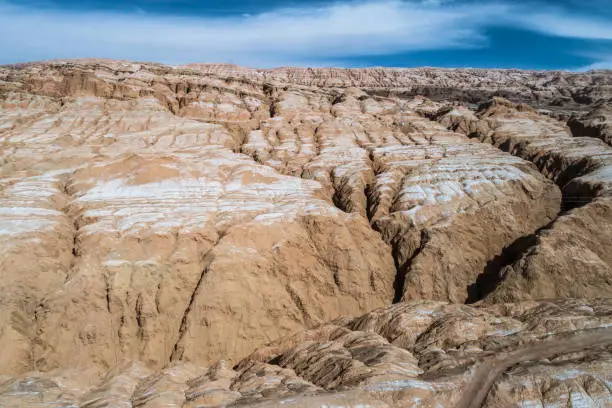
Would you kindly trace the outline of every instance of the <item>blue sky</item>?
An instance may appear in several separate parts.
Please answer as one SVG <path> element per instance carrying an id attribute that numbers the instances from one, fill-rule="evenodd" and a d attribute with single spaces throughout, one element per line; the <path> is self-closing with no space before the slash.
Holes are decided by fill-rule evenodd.
<path id="1" fill-rule="evenodd" d="M 233 63 L 252 67 L 297 66 L 330 66 L 353 67 L 378 66 L 407 67 L 424 66 L 586 70 L 591 69 L 612 69 L 612 0 L 498 0 L 494 1 L 458 0 L 344 0 L 331 1 L 309 0 L 223 0 L 0 0 L 0 64 L 50 59 L 99 57 L 179 64 L 195 62 Z"/>

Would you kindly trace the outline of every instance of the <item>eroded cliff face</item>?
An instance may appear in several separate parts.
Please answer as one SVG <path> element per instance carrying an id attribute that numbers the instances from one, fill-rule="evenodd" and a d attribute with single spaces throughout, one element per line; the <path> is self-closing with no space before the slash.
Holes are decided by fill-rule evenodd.
<path id="1" fill-rule="evenodd" d="M 612 148 L 598 138 L 574 137 L 561 122 L 539 116 L 529 107 L 514 104 L 506 100 L 497 99 L 484 105 L 475 114 L 464 109 L 444 108 L 432 117 L 447 126 L 489 143 L 536 164 L 540 171 L 559 186 L 563 194 L 563 206 L 565 210 L 554 222 L 542 229 L 534 236 L 518 244 L 523 248 L 481 279 L 492 281 L 496 286 L 491 294 L 483 293 L 489 302 L 530 299 L 609 296 L 612 286 L 612 172 Z"/>
<path id="2" fill-rule="evenodd" d="M 526 105 L 497 98 L 473 111 L 457 103 L 485 101 L 505 86 L 514 101 L 585 110 L 592 100 L 608 95 L 610 76 L 604 72 L 583 74 L 456 70 L 255 70 L 209 65 L 179 67 L 100 60 L 30 64 L 0 69 L 0 373 L 7 376 L 0 389 L 3 406 L 216 406 L 258 404 L 409 406 L 464 405 L 473 380 L 480 381 L 485 366 L 500 374 L 515 364 L 511 377 L 498 380 L 484 403 L 494 407 L 524 401 L 570 401 L 572 393 L 552 392 L 539 379 L 572 367 L 605 384 L 611 371 L 606 325 L 612 281 L 612 148 L 600 139 L 573 136 L 565 124 Z M 581 386 L 580 397 L 604 402 L 610 393 L 572 378 L 561 381 L 567 387 Z M 543 333 L 534 329 L 552 313 L 566 323 Z M 588 300 L 506 304 L 501 302 L 572 297 Z M 534 366 L 522 364 L 524 357 L 562 359 Z M 491 306 L 467 307 L 459 304 L 482 300 Z M 438 103 L 417 94 L 434 96 Z"/>
<path id="3" fill-rule="evenodd" d="M 603 99 L 597 102 L 592 110 L 582 115 L 576 115 L 569 120 L 568 123 L 574 136 L 580 136 L 593 137 L 601 139 L 609 145 L 612 145 L 612 100 L 608 99 Z"/>

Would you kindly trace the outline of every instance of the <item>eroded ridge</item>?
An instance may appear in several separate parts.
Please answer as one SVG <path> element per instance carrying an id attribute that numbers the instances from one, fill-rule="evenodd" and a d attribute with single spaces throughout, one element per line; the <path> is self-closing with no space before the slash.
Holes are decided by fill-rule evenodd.
<path id="1" fill-rule="evenodd" d="M 43 176 L 5 178 L 0 180 L 0 270 L 2 274 L 0 281 L 0 326 L 0 363 L 3 367 L 4 372 L 18 372 L 36 367 L 40 347 L 45 347 L 39 340 L 35 325 L 36 311 L 47 294 L 62 286 L 69 273 L 74 256 L 74 244 L 75 234 L 71 219 L 63 212 L 67 201 L 61 180 L 51 175 Z"/>
<path id="2" fill-rule="evenodd" d="M 0 402 L 4 406 L 97 406 L 101 405 L 147 407 L 300 406 L 436 407 L 546 405 L 560 406 L 582 404 L 586 406 L 606 406 L 612 399 L 609 386 L 612 360 L 612 306 L 608 300 L 528 302 L 481 307 L 458 305 L 430 301 L 405 303 L 374 311 L 358 318 L 342 318 L 316 328 L 277 340 L 232 367 L 226 360 L 207 366 L 183 362 L 171 364 L 162 370 L 152 370 L 140 364 L 121 365 L 99 379 L 74 371 L 58 373 L 32 373 L 20 378 L 4 378 L 0 386 Z M 479 397 L 470 390 L 483 391 Z"/>
<path id="3" fill-rule="evenodd" d="M 110 61 L 73 61 L 0 68 L 0 256 L 1 289 L 0 375 L 1 406 L 211 406 L 244 405 L 453 406 L 473 376 L 471 368 L 505 350 L 520 352 L 524 344 L 541 344 L 545 337 L 607 325 L 607 301 L 551 302 L 475 307 L 452 304 L 481 299 L 483 275 L 506 249 L 531 236 L 540 240 L 524 263 L 501 262 L 506 279 L 486 301 L 542 297 L 606 295 L 605 273 L 566 278 L 554 274 L 560 262 L 571 259 L 566 269 L 596 271 L 608 263 L 605 249 L 609 219 L 606 146 L 601 140 L 573 137 L 561 123 L 542 117 L 528 107 L 496 100 L 476 114 L 460 107 L 439 112 L 442 105 L 421 97 L 400 100 L 421 88 L 383 93 L 393 75 L 381 72 L 379 85 L 369 78 L 346 81 L 347 72 L 313 71 L 313 80 L 282 77 L 292 72 L 226 74 L 204 67 L 178 67 Z M 552 358 L 553 363 L 519 364 L 515 378 L 500 377 L 486 404 L 520 400 L 569 401 L 574 396 L 605 402 L 609 355 L 607 349 Z M 563 379 L 559 394 L 538 379 L 566 368 L 584 371 L 586 380 Z M 464 96 L 491 95 L 491 88 L 471 89 L 476 72 L 456 74 L 470 83 Z M 571 197 L 589 201 L 554 221 L 563 204 L 573 208 Z M 530 261 L 542 276 L 531 280 L 521 275 Z M 409 72 L 397 72 L 399 88 L 413 78 Z M 403 303 L 424 298 L 440 302 Z M 595 75 L 584 80 L 602 81 Z"/>
<path id="4" fill-rule="evenodd" d="M 573 135 L 577 137 L 593 137 L 601 139 L 609 145 L 612 145 L 612 100 L 608 99 L 599 101 L 592 110 L 585 114 L 577 114 L 571 117 L 568 123 Z"/>
<path id="5" fill-rule="evenodd" d="M 501 268 L 497 277 L 502 284 L 488 297 L 488 301 L 534 298 L 567 297 L 593 297 L 609 295 L 612 282 L 612 259 L 609 249 L 612 244 L 612 148 L 599 139 L 586 137 L 572 137 L 567 127 L 560 122 L 539 115 L 527 106 L 514 104 L 501 99 L 494 99 L 475 113 L 463 108 L 445 108 L 433 116 L 444 125 L 495 145 L 502 149 L 536 164 L 542 173 L 559 185 L 562 191 L 564 207 L 568 211 L 537 234 L 534 245 L 529 246 L 519 253 L 517 259 L 511 260 L 505 268 Z"/>
<path id="6" fill-rule="evenodd" d="M 470 297 L 469 286 L 490 259 L 504 247 L 528 231 L 534 231 L 554 219 L 559 205 L 559 194 L 555 186 L 542 181 L 538 173 L 528 164 L 453 133 L 430 127 L 425 119 L 414 118 L 411 122 L 414 145 L 393 149 L 380 148 L 373 151 L 374 162 L 380 171 L 370 195 L 374 226 L 393 247 L 397 264 L 405 276 L 402 300 L 428 298 L 464 302 Z M 487 240 L 480 240 L 480 236 L 487 236 Z"/>
<path id="7" fill-rule="evenodd" d="M 5 317 L 32 329 L 6 330 L 1 340 L 8 350 L 16 342 L 25 353 L 12 353 L 6 373 L 79 366 L 103 370 L 129 360 L 139 360 L 154 368 L 183 359 L 206 365 L 220 356 L 236 360 L 274 339 L 342 315 L 356 315 L 396 301 L 425 298 L 464 303 L 488 260 L 517 239 L 547 225 L 558 212 L 561 198 L 558 188 L 524 161 L 423 118 L 423 111 L 435 112 L 439 106 L 421 97 L 408 101 L 369 94 L 355 87 L 323 88 L 236 76 L 225 77 L 195 69 L 178 69 L 151 64 L 100 61 L 44 64 L 2 68 L 0 131 L 1 183 L 48 182 L 49 195 L 33 194 L 27 208 L 43 208 L 35 216 L 12 214 L 8 218 L 32 227 L 31 240 L 16 252 L 4 252 L 2 263 L 15 266 L 27 251 L 42 254 L 31 267 L 24 263 L 3 290 L 13 291 L 13 282 L 37 281 L 44 290 L 18 292 Z M 23 241 L 16 229 L 1 236 L 7 247 Z M 28 306 L 15 306 L 23 296 Z M 49 224 L 55 232 L 45 236 Z M 51 257 L 58 266 L 48 267 Z"/>
<path id="8" fill-rule="evenodd" d="M 69 86 L 68 97 L 10 93 L 4 101 L 2 141 L 4 194 L 8 195 L 3 222 L 32 227 L 30 248 L 23 245 L 21 231 L 10 227 L 3 236 L 3 266 L 16 264 L 25 251 L 43 254 L 62 250 L 62 239 L 66 236 L 66 257 L 54 278 L 48 269 L 42 276 L 34 265 L 23 265 L 13 279 L 36 281 L 47 290 L 32 296 L 19 324 L 31 322 L 33 337 L 6 330 L 3 341 L 8 351 L 17 340 L 23 350 L 36 349 L 35 357 L 27 353 L 10 353 L 15 363 L 5 365 L 6 372 L 53 368 L 65 365 L 105 368 L 134 358 L 159 367 L 170 360 L 189 359 L 204 361 L 221 354 L 236 358 L 278 336 L 341 315 L 384 305 L 392 302 L 395 270 L 390 251 L 364 218 L 345 214 L 336 208 L 320 183 L 283 175 L 238 153 L 252 117 L 226 116 L 214 110 L 214 118 L 203 118 L 191 111 L 184 115 L 198 116 L 196 121 L 169 111 L 159 95 L 138 97 L 139 92 L 107 95 L 99 74 L 93 84 L 59 77 L 47 84 L 50 94 L 65 92 L 54 87 Z M 32 180 L 37 183 L 26 206 L 36 210 L 14 210 L 23 200 L 13 193 Z M 248 96 L 232 98 L 238 111 Z M 48 239 L 44 235 L 51 224 L 60 224 Z M 6 296 L 16 288 L 7 276 Z M 49 254 L 39 260 L 49 269 Z M 193 88 L 187 94 L 208 94 Z M 208 336 L 211 346 L 191 348 L 205 343 Z M 229 99 L 238 91 L 226 90 Z M 221 340 L 231 333 L 233 341 Z M 6 322 L 14 309 L 7 309 Z"/>
<path id="9" fill-rule="evenodd" d="M 254 81 L 274 82 L 281 84 L 295 84 L 325 88 L 359 87 L 372 94 L 388 96 L 394 95 L 406 98 L 425 96 L 437 101 L 446 100 L 458 101 L 467 104 L 485 100 L 499 94 L 516 102 L 526 103 L 546 109 L 561 112 L 574 109 L 580 109 L 601 99 L 610 98 L 612 87 L 609 71 L 594 71 L 587 73 L 580 73 L 556 71 L 534 71 L 491 69 L 453 69 L 419 68 L 408 69 L 398 68 L 302 68 L 292 67 L 269 69 L 253 69 L 224 64 L 191 64 L 176 68 L 191 69 L 225 78 L 242 77 Z"/>
<path id="10" fill-rule="evenodd" d="M 553 184 L 545 181 L 531 165 L 489 146 L 475 142 L 458 133 L 451 132 L 423 118 L 417 111 L 427 108 L 429 102 L 421 97 L 408 103 L 382 98 L 372 98 L 358 89 L 347 89 L 338 94 L 326 97 L 310 92 L 284 91 L 275 96 L 272 119 L 262 122 L 261 128 L 250 132 L 241 150 L 251 155 L 259 162 L 273 167 L 281 172 L 315 180 L 322 184 L 339 208 L 368 217 L 373 226 L 392 247 L 398 272 L 395 300 L 429 298 L 463 302 L 470 297 L 469 288 L 489 259 L 520 236 L 531 233 L 554 219 L 559 210 L 559 192 Z M 485 242 L 475 237 L 487 235 Z M 499 227 L 491 230 L 491 222 Z M 441 248 L 457 248 L 451 252 Z"/>
<path id="11" fill-rule="evenodd" d="M 70 176 L 69 191 L 73 199 L 67 209 L 78 230 L 76 238 L 79 255 L 68 282 L 45 299 L 45 315 L 39 326 L 42 336 L 53 346 L 43 361 L 50 367 L 61 365 L 68 359 L 76 364 L 88 362 L 100 365 L 115 365 L 128 355 L 158 366 L 175 359 L 208 360 L 217 355 L 240 356 L 258 342 L 262 344 L 274 337 L 346 313 L 368 309 L 391 302 L 394 271 L 392 260 L 383 243 L 363 218 L 344 214 L 324 198 L 317 183 L 278 174 L 271 168 L 260 166 L 227 150 L 213 147 L 165 156 L 135 155 L 123 156 L 79 169 Z M 55 327 L 65 327 L 65 337 L 55 335 Z M 328 246 L 332 236 L 341 242 Z M 231 333 L 234 340 L 219 342 Z"/>

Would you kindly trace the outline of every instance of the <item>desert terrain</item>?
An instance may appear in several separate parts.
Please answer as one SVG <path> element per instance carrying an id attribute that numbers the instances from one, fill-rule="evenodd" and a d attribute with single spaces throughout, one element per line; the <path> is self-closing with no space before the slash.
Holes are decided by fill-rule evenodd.
<path id="1" fill-rule="evenodd" d="M 5 407 L 432 407 L 612 407 L 612 71 L 571 72 L 461 69 L 251 69 L 228 65 L 194 64 L 180 66 L 107 60 L 61 60 L 0 67 L 0 406 Z"/>

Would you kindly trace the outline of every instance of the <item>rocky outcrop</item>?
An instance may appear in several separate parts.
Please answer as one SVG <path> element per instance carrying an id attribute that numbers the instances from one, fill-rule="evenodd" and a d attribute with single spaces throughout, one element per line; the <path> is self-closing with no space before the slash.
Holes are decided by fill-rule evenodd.
<path id="1" fill-rule="evenodd" d="M 534 244 L 523 248 L 515 259 L 506 260 L 507 266 L 488 271 L 480 280 L 499 282 L 494 293 L 488 296 L 487 302 L 564 297 L 587 297 L 608 296 L 612 287 L 612 259 L 608 250 L 612 245 L 611 223 L 612 219 L 612 149 L 599 139 L 584 137 L 572 137 L 567 128 L 553 119 L 542 117 L 526 106 L 513 104 L 504 100 L 496 99 L 482 107 L 476 114 L 461 108 L 444 108 L 434 117 L 447 126 L 468 134 L 536 164 L 542 173 L 559 185 L 563 194 L 564 207 L 568 211 L 533 237 Z"/>
<path id="2" fill-rule="evenodd" d="M 548 228 L 539 233 L 533 246 L 527 249 L 518 260 L 500 271 L 502 282 L 492 295 L 486 298 L 488 302 L 503 301 L 531 298 L 535 299 L 576 297 L 581 296 L 594 298 L 609 295 L 612 284 L 612 259 L 609 248 L 612 243 L 610 236 L 612 229 L 612 200 L 609 198 L 597 200 L 587 205 L 575 209 L 560 217 Z"/>
<path id="3" fill-rule="evenodd" d="M 264 81 L 320 87 L 359 87 L 375 95 L 409 98 L 424 96 L 433 100 L 458 101 L 467 104 L 480 103 L 494 96 L 500 96 L 518 103 L 525 103 L 551 111 L 561 112 L 574 109 L 580 110 L 582 106 L 592 104 L 602 99 L 609 98 L 612 87 L 609 71 L 593 71 L 586 73 L 576 73 L 557 71 L 538 71 L 479 69 L 447 69 L 425 68 L 404 69 L 382 68 L 347 69 L 337 68 L 297 68 L 293 67 L 269 69 L 251 69 L 230 65 L 208 64 L 192 64 L 176 68 L 182 69 L 186 68 L 223 77 L 239 77 L 257 81 Z"/>
<path id="4" fill-rule="evenodd" d="M 612 82 L 609 71 L 603 70 L 584 73 L 557 71 L 535 71 L 490 69 L 384 68 L 343 69 L 339 68 L 301 68 L 291 67 L 268 69 L 256 69 L 224 64 L 193 64 L 169 67 L 159 64 L 93 59 L 52 61 L 42 64 L 21 64 L 0 69 L 0 75 L 11 78 L 16 68 L 30 76 L 38 76 L 43 71 L 74 69 L 67 81 L 62 80 L 60 87 L 64 90 L 76 89 L 82 85 L 110 94 L 130 89 L 130 82 L 109 87 L 97 79 L 109 80 L 113 78 L 115 72 L 132 75 L 141 71 L 153 72 L 157 75 L 175 79 L 198 75 L 217 79 L 218 87 L 233 81 L 281 86 L 292 85 L 319 88 L 344 88 L 357 87 L 373 95 L 398 97 L 404 99 L 422 96 L 438 101 L 456 101 L 466 104 L 477 104 L 496 96 L 504 97 L 516 103 L 526 103 L 552 113 L 567 115 L 574 111 L 589 111 L 589 106 L 612 96 Z M 97 71 L 107 71 L 103 76 L 97 75 L 93 78 L 83 72 L 93 68 Z M 47 92 L 54 88 L 44 81 L 40 81 L 35 85 Z M 179 89 L 193 91 L 195 87 L 182 84 Z M 149 81 L 152 77 L 141 75 L 140 80 Z M 151 87 L 152 91 L 156 92 L 163 88 L 157 89 Z M 75 88 L 74 82 L 81 84 Z"/>
<path id="5" fill-rule="evenodd" d="M 496 98 L 476 112 L 458 103 L 479 101 L 507 89 L 515 100 L 579 110 L 609 91 L 606 72 L 583 74 L 464 70 L 250 70 L 212 66 L 169 67 L 165 65 L 96 60 L 0 66 L 0 375 L 0 406 L 273 406 L 277 405 L 468 406 L 463 394 L 490 407 L 532 400 L 565 403 L 575 397 L 603 401 L 610 396 L 599 385 L 608 381 L 608 301 L 611 288 L 611 148 L 600 139 L 571 135 L 566 125 L 527 106 Z M 544 379 L 568 369 L 587 373 L 553 382 Z M 590 300 L 510 303 L 501 302 L 566 297 Z M 449 104 L 412 96 L 417 93 L 453 101 Z M 483 299 L 488 306 L 462 306 Z"/>
<path id="6" fill-rule="evenodd" d="M 572 117 L 568 122 L 568 124 L 574 136 L 583 137 L 593 137 L 601 139 L 609 145 L 612 145 L 612 102 L 609 100 L 605 100 L 598 103 L 591 111 L 584 115 Z"/>
<path id="7" fill-rule="evenodd" d="M 236 359 L 274 338 L 346 314 L 364 312 L 393 302 L 396 273 L 390 249 L 370 227 L 367 219 L 338 210 L 320 183 L 282 174 L 238 152 L 243 134 L 239 126 L 249 126 L 250 117 L 231 128 L 239 118 L 215 110 L 216 120 L 190 119 L 175 115 L 155 97 L 48 96 L 10 93 L 3 104 L 2 181 L 1 203 L 3 292 L 2 366 L 5 373 L 70 366 L 106 368 L 128 359 L 139 359 L 157 368 L 177 359 L 208 361 L 222 355 Z M 71 92 L 80 95 L 91 91 L 71 83 Z M 237 98 L 236 109 L 243 109 L 243 100 Z"/>
<path id="8" fill-rule="evenodd" d="M 529 302 L 482 307 L 454 305 L 438 302 L 412 302 L 376 310 L 358 318 L 342 318 L 308 331 L 295 334 L 256 351 L 233 367 L 222 361 L 207 367 L 186 363 L 174 363 L 157 372 L 140 364 L 122 365 L 109 372 L 100 380 L 72 371 L 57 373 L 32 373 L 20 378 L 4 378 L 0 386 L 0 403 L 4 406 L 133 406 L 137 407 L 310 406 L 439 407 L 481 406 L 472 403 L 480 399 L 484 407 L 515 406 L 531 402 L 560 406 L 583 401 L 585 406 L 605 406 L 611 397 L 609 387 L 612 359 L 611 304 L 608 300 L 573 301 Z"/>
<path id="9" fill-rule="evenodd" d="M 405 105 L 402 115 L 396 101 L 374 99 L 355 89 L 349 89 L 336 96 L 332 102 L 316 94 L 305 92 L 283 92 L 276 96 L 273 108 L 275 116 L 261 124 L 260 128 L 249 133 L 241 151 L 249 154 L 256 160 L 281 172 L 315 180 L 324 185 L 339 208 L 367 217 L 386 242 L 391 245 L 398 270 L 396 285 L 396 300 L 428 298 L 463 302 L 471 296 L 469 288 L 489 259 L 522 235 L 531 233 L 554 219 L 560 207 L 558 188 L 546 181 L 528 164 L 481 143 L 476 143 L 457 133 L 449 132 L 418 115 L 413 109 L 424 109 L 428 102 L 420 98 Z M 484 234 L 488 237 L 486 241 L 479 240 Z"/>
<path id="10" fill-rule="evenodd" d="M 143 360 L 155 366 L 179 359 L 207 362 L 221 354 L 233 359 L 276 337 L 348 313 L 358 313 L 399 300 L 428 298 L 464 302 L 489 259 L 515 240 L 551 222 L 560 206 L 559 190 L 525 162 L 438 126 L 414 112 L 429 105 L 425 99 L 406 102 L 371 96 L 355 87 L 341 90 L 267 85 L 241 78 L 224 80 L 196 71 L 177 71 L 154 65 L 112 63 L 29 65 L 6 74 L 3 122 L 3 177 L 48 177 L 67 201 L 58 206 L 72 230 L 73 248 L 66 247 L 69 260 L 54 285 L 32 295 L 25 316 L 36 316 L 36 336 L 22 347 L 37 350 L 27 361 L 12 354 L 8 360 L 24 369 L 39 365 L 48 369 L 67 364 L 111 366 L 126 358 Z M 66 337 L 55 334 L 59 326 Z M 233 342 L 218 340 L 229 335 Z"/>

